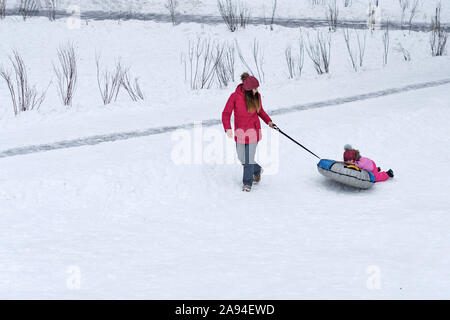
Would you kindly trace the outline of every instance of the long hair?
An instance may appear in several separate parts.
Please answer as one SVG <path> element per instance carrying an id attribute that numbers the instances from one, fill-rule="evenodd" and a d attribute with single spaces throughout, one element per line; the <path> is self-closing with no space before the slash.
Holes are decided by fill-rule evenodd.
<path id="1" fill-rule="evenodd" d="M 259 91 L 254 94 L 252 90 L 246 91 L 248 90 L 244 90 L 245 94 L 245 99 L 247 110 L 249 113 L 258 112 L 258 114 L 261 108 L 261 101 Z M 250 75 L 247 73 L 243 73 L 241 76 L 241 80 L 244 81 Z"/>

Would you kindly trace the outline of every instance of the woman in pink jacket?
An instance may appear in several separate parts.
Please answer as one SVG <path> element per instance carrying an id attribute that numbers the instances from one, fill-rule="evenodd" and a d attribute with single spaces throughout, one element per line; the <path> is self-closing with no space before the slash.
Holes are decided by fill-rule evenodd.
<path id="1" fill-rule="evenodd" d="M 368 158 L 361 156 L 359 150 L 354 149 L 349 145 L 344 146 L 345 151 L 343 156 L 345 162 L 355 163 L 359 168 L 369 171 L 374 174 L 377 183 L 378 182 L 385 181 L 389 179 L 394 177 L 394 174 L 391 168 L 386 172 L 382 172 L 380 168 L 376 166 L 375 162 Z"/>
<path id="2" fill-rule="evenodd" d="M 259 83 L 257 79 L 245 72 L 241 76 L 242 83 L 236 89 L 234 93 L 230 96 L 222 113 L 222 118 L 223 126 L 229 139 L 233 137 L 230 119 L 234 111 L 234 126 L 235 130 L 234 137 L 235 138 L 238 157 L 243 166 L 243 191 L 250 192 L 253 182 L 258 183 L 261 178 L 262 168 L 254 160 L 257 145 L 261 138 L 261 127 L 259 117 L 268 125 L 272 128 L 274 127 L 271 118 L 267 115 L 262 106 L 261 97 L 258 91 Z"/>

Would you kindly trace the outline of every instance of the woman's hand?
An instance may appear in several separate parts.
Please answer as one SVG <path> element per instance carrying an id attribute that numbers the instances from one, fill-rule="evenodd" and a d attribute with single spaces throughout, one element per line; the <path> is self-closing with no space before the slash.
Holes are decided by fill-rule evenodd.
<path id="1" fill-rule="evenodd" d="M 231 129 L 227 129 L 229 130 L 226 130 L 226 135 L 227 133 L 228 138 L 232 139 L 233 137 L 233 133 Z"/>
<path id="2" fill-rule="evenodd" d="M 274 129 L 274 125 L 273 122 L 269 122 L 268 125 L 270 127 L 273 129 Z"/>

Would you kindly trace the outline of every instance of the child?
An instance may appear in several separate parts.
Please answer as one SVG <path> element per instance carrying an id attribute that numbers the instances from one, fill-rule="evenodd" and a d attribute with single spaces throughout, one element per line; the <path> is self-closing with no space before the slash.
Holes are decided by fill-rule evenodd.
<path id="1" fill-rule="evenodd" d="M 367 170 L 374 174 L 377 183 L 378 182 L 385 181 L 389 179 L 394 177 L 394 174 L 391 168 L 386 172 L 382 172 L 380 168 L 376 166 L 375 162 L 369 158 L 361 157 L 359 150 L 354 150 L 351 146 L 347 144 L 344 148 L 345 149 L 344 156 L 344 161 L 354 163 L 361 169 Z"/>

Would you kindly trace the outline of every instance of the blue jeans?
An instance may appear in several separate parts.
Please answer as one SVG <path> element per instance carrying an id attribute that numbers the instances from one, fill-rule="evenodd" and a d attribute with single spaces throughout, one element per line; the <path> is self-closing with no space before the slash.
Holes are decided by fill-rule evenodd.
<path id="1" fill-rule="evenodd" d="M 254 161 L 256 151 L 257 143 L 246 144 L 236 143 L 236 146 L 238 157 L 243 166 L 243 184 L 252 186 L 254 176 L 260 175 L 261 171 L 261 167 Z"/>

